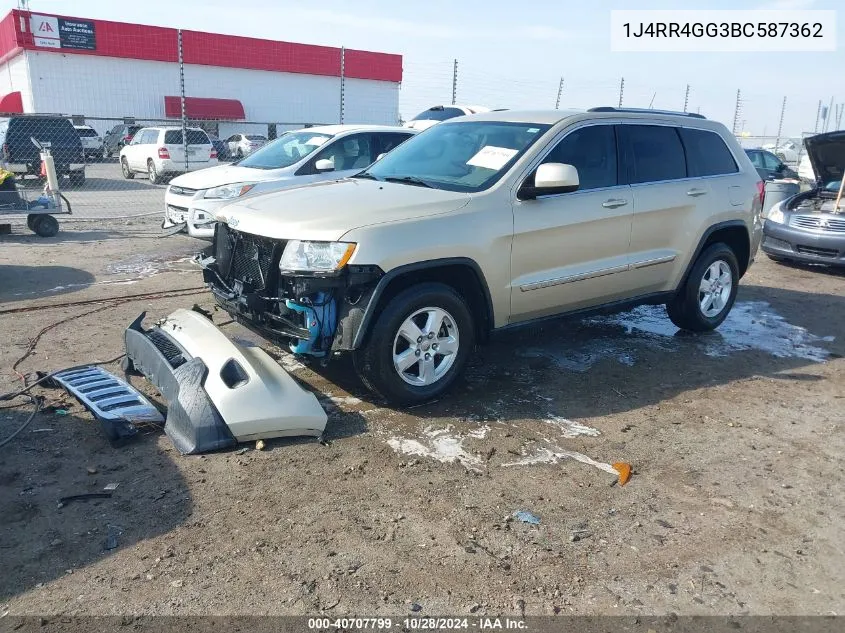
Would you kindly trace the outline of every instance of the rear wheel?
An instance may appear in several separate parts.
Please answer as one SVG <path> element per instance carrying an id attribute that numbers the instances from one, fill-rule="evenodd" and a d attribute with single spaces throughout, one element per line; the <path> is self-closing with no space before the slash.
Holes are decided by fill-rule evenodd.
<path id="1" fill-rule="evenodd" d="M 730 311 L 736 298 L 739 277 L 736 256 L 730 247 L 723 243 L 717 243 L 708 247 L 697 259 L 685 283 L 671 302 L 666 305 L 667 312 L 672 322 L 681 329 L 697 332 L 709 331 L 714 329 L 722 323 Z"/>
<path id="2" fill-rule="evenodd" d="M 31 214 L 27 215 L 27 226 L 29 229 L 34 231 L 34 225 L 39 216 L 34 214 Z"/>
<path id="3" fill-rule="evenodd" d="M 356 351 L 353 358 L 357 372 L 366 386 L 395 405 L 410 405 L 432 400 L 449 389 L 463 369 L 474 346 L 474 326 L 471 312 L 462 298 L 448 285 L 437 283 L 423 283 L 403 291 L 387 304 L 373 325 L 370 336 L 362 349 Z"/>
<path id="4" fill-rule="evenodd" d="M 159 184 L 162 180 L 156 169 L 154 162 L 150 158 L 147 165 L 149 182 L 152 184 Z"/>
<path id="5" fill-rule="evenodd" d="M 58 221 L 51 215 L 44 214 L 34 216 L 32 230 L 41 237 L 53 237 L 58 233 L 59 227 Z"/>
<path id="6" fill-rule="evenodd" d="M 124 179 L 133 179 L 135 175 L 129 167 L 127 159 L 125 157 L 121 159 L 121 168 Z"/>

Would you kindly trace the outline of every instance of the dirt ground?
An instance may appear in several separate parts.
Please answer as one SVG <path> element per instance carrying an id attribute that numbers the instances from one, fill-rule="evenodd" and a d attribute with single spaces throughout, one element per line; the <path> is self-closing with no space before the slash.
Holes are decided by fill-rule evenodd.
<path id="1" fill-rule="evenodd" d="M 845 609 L 845 554 L 842 542 L 845 385 L 845 274 L 820 268 L 777 265 L 761 255 L 742 284 L 735 310 L 719 332 L 704 336 L 677 335 L 659 308 L 642 308 L 623 315 L 555 323 L 501 336 L 480 351 L 451 396 L 408 411 L 394 411 L 366 394 L 342 359 L 317 373 L 276 349 L 268 348 L 306 387 L 316 392 L 330 415 L 324 444 L 311 440 L 273 440 L 266 447 L 183 458 L 163 433 L 148 430 L 139 441 L 115 449 L 80 403 L 60 390 L 34 390 L 68 414 L 42 413 L 0 453 L 0 615 L 215 614 L 668 614 L 841 614 Z M 20 226 L 0 238 L 0 392 L 22 384 L 11 368 L 40 329 L 76 315 L 46 332 L 17 370 L 27 373 L 111 358 L 121 353 L 123 328 L 143 310 L 153 320 L 179 307 L 212 307 L 211 294 L 46 308 L 57 304 L 201 287 L 201 276 L 188 258 L 205 244 L 186 237 L 160 239 L 155 218 L 113 221 L 109 227 L 69 222 L 55 239 L 37 238 Z M 19 399 L 20 406 L 0 409 L 0 442 L 25 420 L 32 406 Z M 111 498 L 57 504 L 61 496 L 100 491 L 109 483 L 119 484 Z M 621 487 L 606 466 L 620 460 L 634 465 L 631 481 Z M 225 325 L 229 336 L 260 342 L 237 325 Z M 514 514 L 529 511 L 540 524 L 524 523 Z"/>

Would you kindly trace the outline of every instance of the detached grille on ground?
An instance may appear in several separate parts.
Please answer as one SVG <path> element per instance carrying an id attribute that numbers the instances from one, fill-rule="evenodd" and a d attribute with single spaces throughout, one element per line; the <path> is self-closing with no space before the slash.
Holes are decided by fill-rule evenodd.
<path id="1" fill-rule="evenodd" d="M 141 422 L 164 423 L 164 417 L 144 396 L 130 385 L 99 367 L 92 366 L 79 369 L 60 372 L 53 376 L 54 380 L 60 384 L 83 403 L 99 420 L 125 420 L 131 422 Z"/>

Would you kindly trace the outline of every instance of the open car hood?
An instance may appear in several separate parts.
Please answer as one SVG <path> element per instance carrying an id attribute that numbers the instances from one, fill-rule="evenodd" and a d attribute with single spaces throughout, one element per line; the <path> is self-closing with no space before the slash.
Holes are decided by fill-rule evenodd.
<path id="1" fill-rule="evenodd" d="M 824 184 L 834 181 L 839 182 L 843 177 L 843 171 L 845 171 L 845 130 L 841 130 L 808 137 L 804 141 L 805 146 L 818 183 Z"/>

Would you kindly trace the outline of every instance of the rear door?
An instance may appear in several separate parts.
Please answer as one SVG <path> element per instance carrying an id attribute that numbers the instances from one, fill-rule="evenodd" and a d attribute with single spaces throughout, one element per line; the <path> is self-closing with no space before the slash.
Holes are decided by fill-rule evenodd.
<path id="1" fill-rule="evenodd" d="M 631 233 L 632 199 L 631 189 L 621 178 L 617 149 L 616 126 L 612 123 L 590 124 L 568 131 L 538 163 L 562 163 L 574 165 L 578 171 L 580 184 L 576 192 L 544 196 L 531 200 L 514 200 L 514 231 L 511 256 L 512 277 L 511 302 L 512 322 L 595 306 L 621 298 L 627 291 L 628 250 Z M 528 179 L 533 179 L 536 164 Z"/>
<path id="2" fill-rule="evenodd" d="M 641 295 L 672 290 L 681 268 L 685 267 L 701 233 L 701 227 L 714 219 L 714 210 L 718 205 L 730 207 L 728 186 L 713 188 L 714 180 L 721 177 L 730 164 L 736 172 L 736 163 L 719 135 L 706 130 L 689 130 L 669 125 L 647 125 L 630 123 L 620 126 L 627 167 L 628 179 L 631 184 L 634 206 L 630 253 L 632 294 Z"/>

